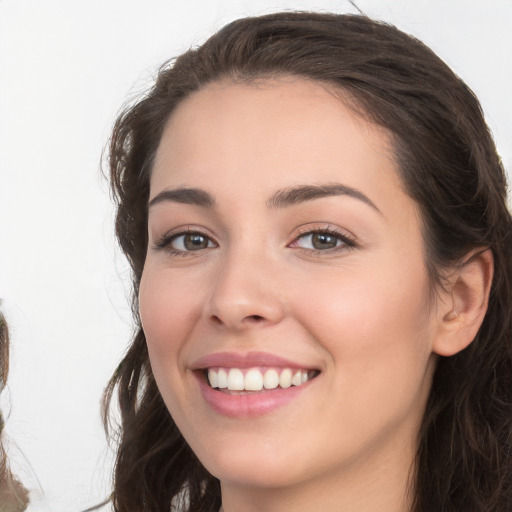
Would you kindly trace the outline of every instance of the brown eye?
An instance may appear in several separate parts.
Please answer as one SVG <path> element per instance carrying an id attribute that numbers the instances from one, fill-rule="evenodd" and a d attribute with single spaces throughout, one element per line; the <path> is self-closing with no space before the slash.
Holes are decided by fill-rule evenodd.
<path id="1" fill-rule="evenodd" d="M 341 240 L 337 237 L 328 233 L 312 233 L 311 236 L 311 245 L 316 249 L 321 250 L 330 249 L 336 247 Z"/>
<path id="2" fill-rule="evenodd" d="M 191 232 L 175 236 L 172 240 L 170 244 L 173 249 L 179 251 L 184 252 L 197 251 L 213 247 L 216 245 L 206 236 L 200 233 Z"/>
<path id="3" fill-rule="evenodd" d="M 332 249 L 346 245 L 347 243 L 343 236 L 321 231 L 323 232 L 310 232 L 299 237 L 296 241 L 294 245 L 305 249 L 315 250 L 319 250 L 319 251 Z"/>
<path id="4" fill-rule="evenodd" d="M 187 234 L 189 235 L 184 235 L 184 239 L 183 243 L 185 248 L 188 250 L 196 250 L 203 249 L 208 247 L 208 239 L 200 234 Z"/>

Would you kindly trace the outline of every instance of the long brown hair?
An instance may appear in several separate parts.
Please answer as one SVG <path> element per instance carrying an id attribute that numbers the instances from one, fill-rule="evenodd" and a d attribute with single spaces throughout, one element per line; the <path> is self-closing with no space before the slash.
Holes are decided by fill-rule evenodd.
<path id="1" fill-rule="evenodd" d="M 182 437 L 161 398 L 149 365 L 145 336 L 139 320 L 137 298 L 147 245 L 147 206 L 152 163 L 166 121 L 183 99 L 211 82 L 223 79 L 242 81 L 290 75 L 317 81 L 339 89 L 359 114 L 390 131 L 405 190 L 420 208 L 426 251 L 425 260 L 434 289 L 443 283 L 442 269 L 458 263 L 472 248 L 490 248 L 494 257 L 495 272 L 487 315 L 474 342 L 460 354 L 439 360 L 421 429 L 412 488 L 414 512 L 512 511 L 512 223 L 506 204 L 506 177 L 477 99 L 467 86 L 425 45 L 394 27 L 362 16 L 288 12 L 238 20 L 223 28 L 200 46 L 163 65 L 148 95 L 123 111 L 115 125 L 108 151 L 112 191 L 117 204 L 116 231 L 120 245 L 129 261 L 133 275 L 133 311 L 137 329 L 133 342 L 106 389 L 104 411 L 106 425 L 112 396 L 117 392 L 121 414 L 112 501 L 116 512 L 162 512 L 178 501 L 186 511 L 217 511 L 221 503 L 219 482 L 204 469 Z"/>
<path id="2" fill-rule="evenodd" d="M 7 457 L 2 440 L 2 435 L 4 427 L 4 418 L 0 409 L 0 512 L 23 512 L 28 504 L 28 492 L 12 474 L 9 468 Z M 9 333 L 7 324 L 4 316 L 0 310 L 0 392 L 2 392 L 6 384 L 9 368 Z"/>
<path id="3" fill-rule="evenodd" d="M 0 310 L 0 393 L 4 389 L 7 378 L 9 367 L 9 343 L 8 328 L 4 316 Z M 7 467 L 7 461 L 5 451 L 2 443 L 0 443 L 0 482 L 4 482 L 6 479 L 8 470 Z M 4 427 L 4 421 L 1 409 L 0 411 L 0 435 L 1 437 Z"/>

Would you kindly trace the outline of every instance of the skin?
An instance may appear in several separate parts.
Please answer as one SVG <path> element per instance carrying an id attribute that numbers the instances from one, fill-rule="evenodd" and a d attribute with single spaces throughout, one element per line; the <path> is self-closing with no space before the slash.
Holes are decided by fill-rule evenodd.
<path id="1" fill-rule="evenodd" d="M 419 216 L 413 201 L 404 193 L 399 180 L 388 133 L 356 116 L 339 98 L 320 85 L 296 78 L 256 84 L 212 83 L 182 102 L 169 120 L 158 149 L 151 180 L 151 197 L 180 187 L 201 188 L 215 199 L 215 207 L 162 200 L 149 207 L 149 248 L 140 288 L 140 313 L 147 340 L 152 369 L 164 401 L 185 438 L 206 468 L 221 481 L 224 512 L 245 511 L 319 510 L 400 511 L 408 510 L 407 484 L 417 443 L 416 438 L 430 387 L 443 320 L 439 306 L 451 308 L 449 293 L 440 292 L 436 303 L 431 302 Z M 221 351 L 244 353 L 255 350 L 268 352 L 320 370 L 320 374 L 292 402 L 257 418 L 229 418 L 214 411 L 204 400 L 191 367 L 198 358 Z M 374 204 L 345 194 L 322 197 L 283 207 L 268 206 L 268 201 L 277 191 L 291 187 L 338 183 L 360 192 Z M 329 228 L 352 240 L 349 245 L 337 237 L 335 249 L 315 249 L 306 233 Z M 186 252 L 179 234 L 188 230 L 203 232 L 206 248 Z M 178 236 L 163 249 L 155 246 L 169 234 Z"/>

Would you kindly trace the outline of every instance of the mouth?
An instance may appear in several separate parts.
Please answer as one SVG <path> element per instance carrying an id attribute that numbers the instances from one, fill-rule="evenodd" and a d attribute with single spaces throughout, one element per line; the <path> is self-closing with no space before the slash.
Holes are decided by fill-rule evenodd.
<path id="1" fill-rule="evenodd" d="M 205 377 L 206 381 L 211 388 L 227 394 L 249 394 L 266 392 L 279 389 L 287 389 L 291 387 L 300 387 L 318 376 L 320 372 L 316 370 L 279 367 L 257 367 L 247 368 L 225 367 L 210 367 L 202 370 Z"/>
<path id="2" fill-rule="evenodd" d="M 197 379 L 203 399 L 216 413 L 229 418 L 240 420 L 249 419 L 271 414 L 305 396 L 312 395 L 308 391 L 321 373 L 319 368 L 285 358 L 271 353 L 252 351 L 247 353 L 231 352 L 222 352 L 209 354 L 192 363 L 190 368 Z"/>

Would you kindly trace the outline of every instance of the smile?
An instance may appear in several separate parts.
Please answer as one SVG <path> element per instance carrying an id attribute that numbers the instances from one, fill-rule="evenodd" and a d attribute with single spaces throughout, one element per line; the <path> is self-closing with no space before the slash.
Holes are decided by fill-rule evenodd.
<path id="1" fill-rule="evenodd" d="M 316 376 L 318 372 L 313 370 L 284 368 L 268 367 L 264 368 L 260 367 L 248 368 L 210 368 L 206 371 L 209 384 L 214 389 L 237 392 L 257 392 L 265 390 L 272 390 L 278 388 L 285 389 L 295 386 L 301 386 Z"/>
<path id="2" fill-rule="evenodd" d="M 218 415 L 240 420 L 254 418 L 273 413 L 304 396 L 310 396 L 311 388 L 321 373 L 320 368 L 265 352 L 250 351 L 245 353 L 235 352 L 224 352 L 209 354 L 193 362 L 190 367 L 198 385 L 203 399 Z"/>

